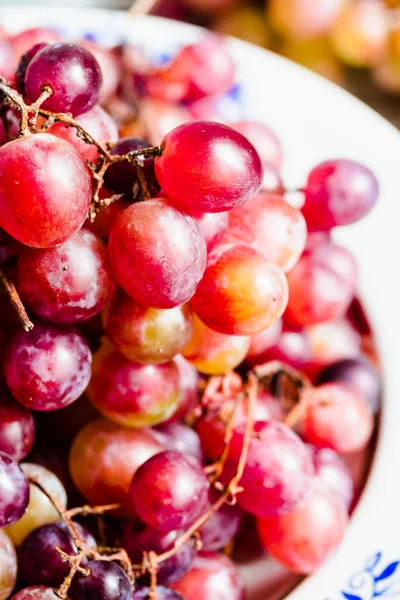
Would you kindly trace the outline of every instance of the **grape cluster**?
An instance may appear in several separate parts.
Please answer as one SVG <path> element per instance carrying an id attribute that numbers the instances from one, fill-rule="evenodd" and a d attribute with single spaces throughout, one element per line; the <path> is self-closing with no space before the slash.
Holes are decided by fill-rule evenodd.
<path id="1" fill-rule="evenodd" d="M 289 204 L 280 175 L 283 153 L 278 137 L 265 125 L 247 119 L 226 125 L 212 103 L 234 84 L 235 66 L 221 39 L 208 37 L 182 49 L 167 66 L 154 66 L 132 45 L 106 50 L 92 43 L 69 44 L 47 29 L 35 29 L 2 40 L 12 57 L 13 70 L 0 69 L 1 117 L 0 140 L 1 312 L 0 395 L 0 599 L 27 600 L 134 600 L 243 600 L 245 588 L 237 564 L 220 551 L 234 543 L 252 522 L 266 551 L 294 573 L 311 574 L 340 543 L 362 482 L 347 467 L 347 456 L 367 453 L 380 400 L 380 382 L 372 335 L 356 295 L 356 266 L 351 254 L 332 240 L 331 229 L 357 221 L 371 210 L 378 197 L 378 184 L 370 169 L 352 160 L 333 159 L 316 166 L 305 181 L 301 209 Z"/>

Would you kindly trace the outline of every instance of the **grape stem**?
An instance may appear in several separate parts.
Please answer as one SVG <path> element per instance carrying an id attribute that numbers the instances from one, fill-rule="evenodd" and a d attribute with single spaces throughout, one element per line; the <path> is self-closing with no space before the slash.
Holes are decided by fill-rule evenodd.
<path id="1" fill-rule="evenodd" d="M 0 279 L 3 286 L 9 297 L 11 303 L 15 310 L 24 330 L 28 332 L 34 328 L 34 324 L 31 322 L 14 284 L 8 275 L 2 270 L 0 270 Z"/>

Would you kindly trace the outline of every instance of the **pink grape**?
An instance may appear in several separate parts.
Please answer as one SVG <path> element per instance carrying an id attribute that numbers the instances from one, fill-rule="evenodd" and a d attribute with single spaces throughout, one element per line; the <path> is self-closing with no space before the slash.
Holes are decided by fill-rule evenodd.
<path id="1" fill-rule="evenodd" d="M 46 28 L 29 28 L 10 38 L 10 42 L 12 46 L 16 61 L 18 63 L 22 56 L 34 46 L 40 43 L 53 44 L 61 41 L 61 36 L 54 30 Z"/>
<path id="2" fill-rule="evenodd" d="M 169 205 L 162 199 L 154 199 L 132 205 L 118 216 L 110 234 L 109 245 L 110 259 L 116 278 L 127 294 L 141 304 L 157 308 L 171 308 L 182 304 L 191 298 L 204 272 L 206 261 L 206 246 L 198 225 L 194 219 Z"/>
<path id="3" fill-rule="evenodd" d="M 325 238 L 319 239 L 314 239 L 310 244 L 310 236 L 308 240 L 308 244 L 303 255 L 310 258 L 314 261 L 324 265 L 332 270 L 348 284 L 349 288 L 355 288 L 357 282 L 358 272 L 357 265 L 355 259 L 347 249 Z M 314 234 L 315 238 L 318 234 Z"/>
<path id="4" fill-rule="evenodd" d="M 143 522 L 151 527 L 163 531 L 188 528 L 202 513 L 207 503 L 209 483 L 200 463 L 195 459 L 174 451 L 165 451 L 154 456 L 144 463 L 136 472 L 131 483 L 130 494 L 133 509 Z"/>
<path id="5" fill-rule="evenodd" d="M 228 213 L 224 212 L 225 213 L 201 213 L 201 215 L 196 217 L 196 219 L 199 225 L 207 246 L 207 250 L 210 252 L 222 239 L 224 234 L 228 227 Z"/>
<path id="6" fill-rule="evenodd" d="M 42 107 L 53 112 L 64 113 L 70 112 L 76 116 L 93 108 L 99 99 L 102 82 L 102 75 L 100 67 L 97 61 L 91 53 L 82 47 L 69 43 L 58 43 L 48 45 L 36 54 L 30 62 L 25 75 L 25 90 L 27 96 L 32 103 L 38 99 L 44 86 L 49 85 L 53 92 L 51 96 L 43 102 Z"/>
<path id="7" fill-rule="evenodd" d="M 73 600 L 131 600 L 132 594 L 131 585 L 129 580 L 123 569 L 115 563 L 107 560 L 95 560 L 88 564 L 89 575 L 85 576 L 78 572 L 75 574 L 68 592 L 69 597 Z"/>
<path id="8" fill-rule="evenodd" d="M 97 505 L 122 502 L 127 505 L 129 488 L 133 475 L 140 465 L 156 453 L 164 450 L 163 446 L 153 433 L 149 429 L 135 430 L 119 426 L 104 419 L 98 419 L 83 428 L 76 437 L 71 446 L 69 461 L 70 472 L 75 485 L 90 504 Z"/>
<path id="9" fill-rule="evenodd" d="M 253 144 L 260 156 L 264 164 L 271 165 L 277 170 L 281 170 L 283 159 L 283 151 L 281 143 L 273 131 L 263 123 L 250 120 L 243 120 L 232 125 L 232 127 L 241 133 Z"/>
<path id="10" fill-rule="evenodd" d="M 104 416 L 114 422 L 127 427 L 141 428 L 158 424 L 170 418 L 177 408 L 179 400 L 179 380 L 177 367 L 172 361 L 157 365 L 144 365 L 130 361 L 116 351 L 111 351 L 101 361 L 94 373 L 91 381 L 90 400 L 97 410 Z"/>
<path id="11" fill-rule="evenodd" d="M 202 545 L 202 552 L 214 552 L 223 549 L 236 535 L 239 529 L 242 519 L 242 512 L 237 505 L 231 506 L 225 503 L 221 507 L 201 528 L 199 532 Z M 211 491 L 209 497 L 209 505 L 210 507 L 217 501 L 219 494 L 215 491 Z"/>
<path id="12" fill-rule="evenodd" d="M 365 216 L 373 207 L 377 200 L 379 192 L 378 182 L 372 172 L 365 166 L 357 162 L 344 159 L 338 159 L 324 162 L 318 165 L 310 172 L 305 188 L 305 202 L 302 210 L 311 231 L 326 231 L 335 226 L 351 224 Z"/>
<path id="13" fill-rule="evenodd" d="M 250 359 L 249 364 L 263 364 L 272 361 L 278 361 L 288 365 L 298 370 L 303 371 L 310 361 L 311 351 L 309 344 L 304 331 L 292 330 L 288 328 L 284 328 L 278 342 L 273 346 L 264 350 L 256 357 Z"/>
<path id="14" fill-rule="evenodd" d="M 28 482 L 18 463 L 11 458 L 8 454 L 0 451 L 0 528 L 6 527 L 15 523 L 22 517 L 29 503 L 29 487 Z"/>
<path id="15" fill-rule="evenodd" d="M 344 461 L 340 458 L 336 452 L 328 448 L 318 449 L 310 445 L 309 448 L 313 461 L 317 477 L 338 497 L 342 499 L 345 507 L 349 510 L 353 501 L 355 493 L 353 480 L 350 472 Z"/>
<path id="16" fill-rule="evenodd" d="M 44 133 L 26 136 L 4 144 L 0 149 L 0 225 L 13 237 L 23 243 L 34 247 L 45 248 L 55 246 L 63 242 L 80 229 L 86 216 L 91 196 L 91 188 L 89 174 L 77 151 L 68 143 L 49 134 Z"/>
<path id="17" fill-rule="evenodd" d="M 167 450 L 172 450 L 177 451 L 187 456 L 191 456 L 195 458 L 200 462 L 203 462 L 204 457 L 199 436 L 192 428 L 185 424 L 178 421 L 173 421 L 168 423 L 159 425 L 153 430 L 160 436 L 160 440 Z"/>
<path id="18" fill-rule="evenodd" d="M 94 106 L 92 109 L 76 117 L 77 123 L 83 127 L 95 140 L 103 145 L 107 143 L 114 144 L 118 141 L 118 128 L 116 123 L 110 115 L 99 106 Z M 77 131 L 75 128 L 68 126 L 61 122 L 57 122 L 49 128 L 49 133 L 67 141 L 75 147 L 84 161 L 90 161 L 95 163 L 99 156 L 97 148 L 92 144 L 87 143 L 78 137 Z"/>
<path id="19" fill-rule="evenodd" d="M 81 229 L 62 244 L 54 248 L 38 250 L 28 249 L 20 256 L 17 267 L 17 287 L 23 302 L 44 320 L 60 323 L 73 323 L 87 319 L 102 310 L 114 288 L 114 279 L 108 257 L 107 248 L 103 241 L 90 231 Z"/>
<path id="20" fill-rule="evenodd" d="M 245 587 L 238 568 L 232 560 L 227 556 L 221 553 L 206 553 L 196 558 L 192 569 L 180 580 L 170 586 L 184 596 L 182 597 L 192 600 L 202 600 L 206 599 L 225 600 L 245 600 Z"/>
<path id="21" fill-rule="evenodd" d="M 306 440 L 317 447 L 325 447 L 333 449 L 340 454 L 344 454 L 356 452 L 364 448 L 370 439 L 373 431 L 374 423 L 372 412 L 364 401 L 352 390 L 343 384 L 339 383 L 326 383 L 309 391 L 309 403 L 302 423 L 303 433 Z"/>
<path id="22" fill-rule="evenodd" d="M 106 334 L 117 350 L 130 360 L 142 363 L 161 363 L 171 359 L 182 350 L 191 337 L 192 331 L 192 312 L 190 306 L 186 304 L 169 309 L 160 309 L 145 307 L 131 298 L 119 288 L 112 298 L 103 316 L 103 321 Z"/>
<path id="23" fill-rule="evenodd" d="M 0 577 L 0 600 L 7 600 L 10 596 L 15 586 L 17 578 L 17 556 L 13 545 L 7 534 L 2 530 L 0 530 L 0 562 L 1 566 Z"/>
<path id="24" fill-rule="evenodd" d="M 211 329 L 229 335 L 250 335 L 258 332 L 271 325 L 283 315 L 288 299 L 288 292 L 286 279 L 280 268 L 266 259 L 261 253 L 247 245 L 238 243 L 220 247 L 210 258 L 208 266 L 191 302 L 195 313 Z"/>
<path id="25" fill-rule="evenodd" d="M 46 586 L 37 585 L 24 588 L 12 596 L 11 600 L 56 600 L 59 598 L 55 593 L 54 589 Z"/>
<path id="26" fill-rule="evenodd" d="M 172 129 L 191 120 L 190 113 L 186 107 L 178 105 L 174 105 L 158 99 L 146 98 L 141 101 L 141 114 L 144 122 L 148 123 L 149 133 L 149 138 L 154 144 L 158 144 Z"/>
<path id="27" fill-rule="evenodd" d="M 92 41 L 84 39 L 79 42 L 79 45 L 87 50 L 95 57 L 100 67 L 103 78 L 99 101 L 101 104 L 105 104 L 112 99 L 117 92 L 122 75 L 120 62 L 114 49 L 107 49 L 98 45 Z"/>
<path id="28" fill-rule="evenodd" d="M 16 84 L 18 90 L 21 94 L 25 95 L 25 77 L 28 66 L 35 55 L 41 50 L 49 44 L 42 42 L 33 46 L 26 52 L 22 56 L 19 62 L 17 70 L 15 74 Z"/>
<path id="29" fill-rule="evenodd" d="M 48 411 L 59 409 L 73 402 L 83 393 L 90 379 L 92 358 L 88 345 L 82 336 L 74 328 L 55 325 L 47 325 L 37 324 L 31 332 L 21 331 L 14 336 L 8 346 L 5 361 L 5 374 L 6 382 L 13 396 L 24 405 L 35 410 Z"/>
<path id="30" fill-rule="evenodd" d="M 264 329 L 258 333 L 251 336 L 249 349 L 246 356 L 246 364 L 253 365 L 261 364 L 266 361 L 263 360 L 263 355 L 276 345 L 280 340 L 282 333 L 282 320 L 278 320 L 270 326 Z"/>
<path id="31" fill-rule="evenodd" d="M 258 519 L 258 529 L 261 540 L 265 548 L 270 555 L 291 571 L 301 574 L 309 574 L 314 572 L 336 548 L 342 540 L 347 523 L 346 511 L 341 499 L 325 486 L 316 483 L 311 493 L 302 505 L 289 514 L 272 516 L 266 519 Z"/>
<path id="32" fill-rule="evenodd" d="M 158 586 L 154 589 L 157 595 L 157 600 L 186 600 L 176 591 L 162 586 Z M 141 588 L 133 593 L 132 600 L 151 600 L 150 588 Z"/>
<path id="33" fill-rule="evenodd" d="M 307 234 L 307 229 L 305 221 L 299 210 L 286 203 L 281 197 L 262 192 L 244 205 L 229 212 L 229 225 L 227 235 L 231 238 L 248 244 L 263 254 L 270 261 L 276 264 L 285 272 L 290 271 L 299 259 L 305 247 Z"/>
<path id="34" fill-rule="evenodd" d="M 35 438 L 35 424 L 32 413 L 26 408 L 12 398 L 5 385 L 0 386 L 0 451 L 6 453 L 17 461 L 22 460 L 31 451 Z"/>
<path id="35" fill-rule="evenodd" d="M 241 134 L 229 127 L 218 123 L 203 121 L 200 121 L 179 126 L 168 133 L 161 144 L 162 154 L 155 159 L 155 169 L 157 178 L 162 188 L 171 200 L 189 213 L 198 212 L 222 212 L 243 204 L 255 196 L 261 185 L 263 169 L 260 158 L 251 143 Z"/>
<path id="36" fill-rule="evenodd" d="M 258 435 L 251 440 L 246 466 L 239 484 L 245 489 L 238 497 L 239 505 L 252 514 L 262 517 L 273 515 L 290 513 L 298 507 L 306 498 L 310 491 L 311 483 L 314 472 L 312 461 L 306 447 L 294 432 L 278 421 L 271 421 L 265 422 L 259 421 L 255 423 L 254 430 Z M 223 478 L 228 479 L 228 474 L 234 473 L 239 459 L 243 442 L 244 424 L 234 430 L 229 450 L 226 473 Z"/>
<path id="37" fill-rule="evenodd" d="M 205 325 L 198 317 L 194 316 L 192 336 L 182 351 L 183 356 L 201 373 L 210 374 L 223 374 L 227 371 L 235 368 L 242 362 L 246 355 L 250 344 L 250 340 L 248 336 L 228 335 L 214 331 Z"/>
<path id="38" fill-rule="evenodd" d="M 127 552 L 131 560 L 135 564 L 140 564 L 143 559 L 143 553 L 151 551 L 160 554 L 171 549 L 182 534 L 181 531 L 175 530 L 164 532 L 145 526 L 137 526 L 132 522 L 128 522 L 124 528 L 121 541 L 121 545 Z M 180 579 L 190 568 L 197 553 L 192 540 L 190 540 L 178 549 L 175 554 L 158 565 L 157 576 L 157 583 L 161 585 L 168 585 Z M 149 575 L 140 578 L 140 583 L 149 584 Z"/>
<path id="39" fill-rule="evenodd" d="M 198 391 L 199 376 L 196 369 L 181 355 L 176 355 L 173 360 L 178 369 L 179 379 L 179 387 L 180 393 L 178 406 L 176 411 L 171 417 L 170 421 L 174 421 L 184 419 L 193 409 L 199 400 L 199 389 Z"/>

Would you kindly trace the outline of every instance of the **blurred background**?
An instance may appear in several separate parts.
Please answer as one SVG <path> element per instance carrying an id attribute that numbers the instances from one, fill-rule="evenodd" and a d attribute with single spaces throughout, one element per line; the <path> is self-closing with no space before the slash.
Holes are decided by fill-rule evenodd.
<path id="1" fill-rule="evenodd" d="M 159 0 L 153 9 L 152 13 L 205 26 L 212 30 L 235 36 L 277 52 L 330 79 L 344 87 L 374 108 L 400 128 L 400 0 Z M 62 0 L 63 5 L 95 6 L 129 9 L 133 0 Z M 0 5 L 38 4 L 38 0 L 0 0 Z M 61 0 L 40 0 L 40 6 L 61 4 Z"/>

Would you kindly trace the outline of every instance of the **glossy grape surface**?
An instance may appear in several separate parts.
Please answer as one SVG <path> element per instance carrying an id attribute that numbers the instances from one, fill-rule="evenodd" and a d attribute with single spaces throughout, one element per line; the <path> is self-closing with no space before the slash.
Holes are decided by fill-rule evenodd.
<path id="1" fill-rule="evenodd" d="M 23 515 L 28 505 L 29 499 L 29 485 L 27 480 L 18 463 L 11 458 L 8 454 L 0 451 L 0 528 L 9 526 L 17 522 Z"/>
<path id="2" fill-rule="evenodd" d="M 241 133 L 254 145 L 264 164 L 268 165 L 272 165 L 275 169 L 280 170 L 283 160 L 283 151 L 282 146 L 278 138 L 272 130 L 263 123 L 250 120 L 243 120 L 232 125 L 234 129 L 235 129 Z"/>
<path id="3" fill-rule="evenodd" d="M 161 186 L 171 201 L 190 213 L 198 211 L 205 212 L 222 212 L 240 205 L 254 197 L 260 187 L 262 179 L 262 166 L 260 158 L 251 143 L 238 132 L 222 124 L 204 121 L 199 121 L 174 128 L 162 141 L 162 155 L 155 160 L 156 176 Z"/>
<path id="4" fill-rule="evenodd" d="M 97 419 L 82 429 L 75 439 L 70 450 L 69 466 L 71 475 L 75 485 L 85 497 L 90 504 L 97 505 L 122 502 L 127 504 L 129 488 L 133 475 L 140 465 L 156 453 L 164 450 L 162 445 L 149 429 L 135 430 L 119 426 L 104 419 Z"/>
<path id="5" fill-rule="evenodd" d="M 262 254 L 245 244 L 233 244 L 224 246 L 211 257 L 204 275 L 191 302 L 195 313 L 211 329 L 229 335 L 248 335 L 256 333 L 273 324 L 282 314 L 286 307 L 288 296 L 288 292 L 286 279 L 280 268 L 268 261 Z"/>
<path id="6" fill-rule="evenodd" d="M 318 449 L 310 445 L 309 450 L 312 456 L 313 461 L 317 477 L 332 491 L 334 495 L 342 499 L 347 511 L 351 508 L 355 493 L 354 484 L 351 474 L 345 463 L 336 452 L 328 448 Z"/>
<path id="7" fill-rule="evenodd" d="M 199 400 L 199 389 L 198 391 L 199 375 L 195 368 L 181 355 L 177 355 L 173 360 L 178 368 L 179 378 L 179 390 L 180 390 L 178 407 L 170 420 L 175 421 L 185 418 L 195 406 Z"/>
<path id="8" fill-rule="evenodd" d="M 102 310 L 114 287 L 114 279 L 108 259 L 107 248 L 103 241 L 93 233 L 85 229 L 81 229 L 64 243 L 54 248 L 39 250 L 26 250 L 19 258 L 17 269 L 17 288 L 24 303 L 36 313 L 41 319 L 59 323 L 73 323 L 87 319 Z"/>
<path id="9" fill-rule="evenodd" d="M 200 462 L 203 462 L 204 457 L 199 437 L 195 430 L 180 421 L 171 421 L 167 423 L 159 425 L 154 431 L 161 437 L 160 439 L 167 450 L 172 450 L 177 451 L 187 456 L 191 456 L 195 458 Z"/>
<path id="10" fill-rule="evenodd" d="M 102 75 L 99 64 L 91 53 L 82 47 L 69 43 L 58 43 L 47 46 L 34 56 L 27 69 L 25 77 L 25 91 L 31 102 L 35 102 L 39 97 L 44 86 L 49 85 L 53 91 L 52 95 L 41 106 L 49 111 L 65 113 L 71 112 L 75 116 L 88 111 L 96 104 L 99 98 L 102 81 Z"/>
<path id="11" fill-rule="evenodd" d="M 13 398 L 7 389 L 3 384 L 0 388 L 0 451 L 6 453 L 17 461 L 22 460 L 29 452 L 33 445 L 35 437 L 35 424 L 32 413 Z"/>
<path id="12" fill-rule="evenodd" d="M 118 216 L 110 234 L 109 245 L 111 264 L 118 281 L 127 294 L 143 305 L 159 308 L 171 308 L 182 304 L 191 298 L 204 272 L 206 261 L 206 246 L 198 225 L 194 219 L 169 205 L 163 199 L 154 199 L 132 205 Z"/>
<path id="13" fill-rule="evenodd" d="M 6 382 L 14 397 L 24 405 L 35 410 L 48 411 L 59 409 L 75 401 L 85 389 L 91 376 L 91 354 L 85 339 L 74 329 L 66 326 L 37 324 L 31 332 L 21 331 L 13 337 L 8 347 L 5 362 L 5 374 Z"/>
<path id="14" fill-rule="evenodd" d="M 96 560 L 86 565 L 90 572 L 89 576 L 86 577 L 81 574 L 77 573 L 72 581 L 69 591 L 69 597 L 73 600 L 131 600 L 132 595 L 131 586 L 128 578 L 122 568 L 115 563 L 103 560 Z"/>
<path id="15" fill-rule="evenodd" d="M 132 506 L 140 518 L 148 525 L 162 531 L 168 531 L 172 529 L 183 529 L 188 527 L 199 517 L 206 505 L 207 501 L 209 484 L 201 465 L 197 460 L 175 451 L 167 451 L 156 455 L 150 459 L 139 468 L 133 478 L 130 491 Z"/>
<path id="16" fill-rule="evenodd" d="M 87 169 L 78 153 L 70 144 L 47 133 L 24 136 L 3 145 L 0 149 L 0 225 L 12 236 L 19 241 L 32 247 L 47 248 L 61 243 L 79 230 L 84 221 L 89 205 L 91 194 L 90 178 Z"/>

